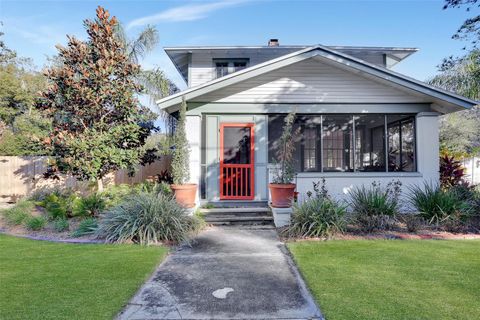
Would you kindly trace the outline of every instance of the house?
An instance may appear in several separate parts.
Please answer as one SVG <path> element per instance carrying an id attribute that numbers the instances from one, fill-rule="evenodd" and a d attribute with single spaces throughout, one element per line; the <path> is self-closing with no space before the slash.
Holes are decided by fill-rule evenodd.
<path id="1" fill-rule="evenodd" d="M 439 115 L 471 108 L 476 102 L 450 92 L 439 89 L 391 70 L 393 66 L 417 51 L 415 48 L 331 46 L 283 46 L 275 39 L 271 39 L 267 46 L 177 47 L 164 48 L 166 52 L 188 85 L 187 89 L 157 101 L 160 108 L 174 115 L 177 111 L 184 96 L 188 104 L 187 119 L 187 134 L 191 149 L 191 181 L 199 184 L 198 203 L 224 204 L 251 201 L 267 203 L 269 196 L 268 185 L 275 162 L 275 151 L 282 128 L 284 115 L 294 110 L 297 115 L 296 125 L 301 133 L 296 136 L 296 183 L 300 198 L 312 189 L 312 183 L 325 177 L 328 191 L 336 197 L 344 197 L 352 187 L 377 181 L 386 184 L 393 180 L 399 180 L 405 185 L 439 180 Z"/>

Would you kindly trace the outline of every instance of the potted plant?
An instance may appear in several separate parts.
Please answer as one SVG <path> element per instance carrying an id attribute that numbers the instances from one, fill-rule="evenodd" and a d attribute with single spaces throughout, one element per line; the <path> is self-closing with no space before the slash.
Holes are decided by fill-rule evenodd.
<path id="1" fill-rule="evenodd" d="M 295 175 L 294 166 L 294 159 L 293 155 L 295 148 L 293 136 L 298 134 L 298 132 L 292 132 L 295 118 L 295 113 L 289 113 L 284 121 L 283 131 L 280 140 L 280 146 L 276 153 L 277 162 L 274 173 L 273 181 L 269 185 L 271 197 L 271 204 L 273 207 L 286 208 L 291 207 L 296 185 L 292 183 Z"/>
<path id="2" fill-rule="evenodd" d="M 175 146 L 172 159 L 172 170 L 173 184 L 170 186 L 173 192 L 176 200 L 181 206 L 188 208 L 194 207 L 197 190 L 197 184 L 189 183 L 188 182 L 190 178 L 189 165 L 189 154 L 190 152 L 185 130 L 187 105 L 184 97 L 183 99 L 179 112 L 179 117 L 175 128 L 174 141 Z"/>

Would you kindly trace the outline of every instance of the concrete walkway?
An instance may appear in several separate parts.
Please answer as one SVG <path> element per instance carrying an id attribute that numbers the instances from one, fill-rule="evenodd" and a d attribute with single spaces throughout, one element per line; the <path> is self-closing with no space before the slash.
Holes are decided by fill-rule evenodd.
<path id="1" fill-rule="evenodd" d="M 213 227 L 201 233 L 191 247 L 185 247 L 173 253 L 162 264 L 151 279 L 144 285 L 119 316 L 119 319 L 270 319 L 321 319 L 321 314 L 304 285 L 283 244 L 279 241 L 275 231 L 235 227 Z"/>

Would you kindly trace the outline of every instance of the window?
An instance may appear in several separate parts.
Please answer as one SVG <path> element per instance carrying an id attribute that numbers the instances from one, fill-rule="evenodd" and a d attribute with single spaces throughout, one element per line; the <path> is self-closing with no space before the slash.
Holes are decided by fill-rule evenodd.
<path id="1" fill-rule="evenodd" d="M 234 72 L 244 69 L 247 67 L 247 61 L 234 61 L 233 64 L 234 68 Z"/>
<path id="2" fill-rule="evenodd" d="M 405 171 L 410 172 L 416 170 L 415 157 L 415 138 L 414 117 L 407 115 L 387 115 L 388 131 L 388 171 Z"/>
<path id="3" fill-rule="evenodd" d="M 296 159 L 295 168 L 296 172 L 393 172 L 399 171 L 412 172 L 416 171 L 415 120 L 415 115 L 372 114 L 350 115 L 328 114 L 330 115 L 298 115 L 294 127 L 301 127 L 301 134 L 294 138 L 296 146 L 294 157 Z M 269 115 L 269 157 L 271 164 L 276 162 L 275 155 L 279 145 L 278 140 L 282 131 L 284 115 Z"/>
<path id="4" fill-rule="evenodd" d="M 217 78 L 222 77 L 228 74 L 228 62 L 217 62 L 215 66 L 216 70 L 216 76 Z"/>
<path id="5" fill-rule="evenodd" d="M 243 59 L 213 59 L 215 70 L 216 79 L 217 78 L 222 77 L 234 72 L 244 69 L 248 67 L 249 59 L 241 58 Z"/>
<path id="6" fill-rule="evenodd" d="M 358 171 L 375 171 L 380 172 L 386 170 L 385 163 L 385 117 L 382 115 L 362 115 L 358 116 L 355 116 L 355 169 Z"/>
<path id="7" fill-rule="evenodd" d="M 353 132 L 352 125 L 353 121 L 352 116 L 336 115 L 323 116 L 323 131 L 322 135 L 323 147 L 323 171 L 327 172 L 330 171 L 353 171 L 353 157 L 352 153 L 353 145 Z"/>

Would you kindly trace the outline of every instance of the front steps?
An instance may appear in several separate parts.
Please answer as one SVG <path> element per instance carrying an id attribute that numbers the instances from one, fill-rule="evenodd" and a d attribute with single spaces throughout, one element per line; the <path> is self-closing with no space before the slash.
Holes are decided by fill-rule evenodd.
<path id="1" fill-rule="evenodd" d="M 207 223 L 213 225 L 226 225 L 259 226 L 273 226 L 273 217 L 268 207 L 237 207 L 233 208 L 215 208 L 209 209 L 201 207 L 200 212 L 204 217 Z"/>

